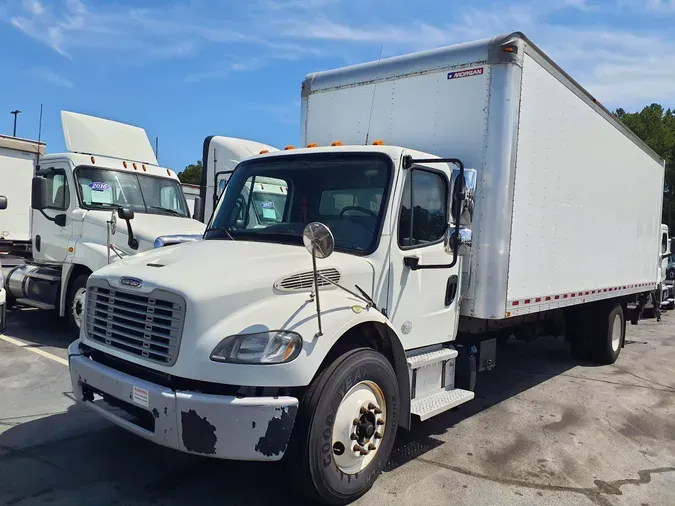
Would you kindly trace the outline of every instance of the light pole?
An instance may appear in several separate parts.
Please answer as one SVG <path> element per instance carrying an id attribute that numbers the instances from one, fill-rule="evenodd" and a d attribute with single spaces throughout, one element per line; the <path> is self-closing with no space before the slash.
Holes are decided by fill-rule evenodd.
<path id="1" fill-rule="evenodd" d="M 16 136 L 17 117 L 22 111 L 17 109 L 15 110 L 10 112 L 10 114 L 14 115 L 13 135 L 15 138 Z"/>

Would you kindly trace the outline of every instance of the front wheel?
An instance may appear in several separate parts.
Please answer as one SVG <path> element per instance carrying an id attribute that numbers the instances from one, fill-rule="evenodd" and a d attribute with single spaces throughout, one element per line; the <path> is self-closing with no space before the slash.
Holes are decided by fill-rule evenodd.
<path id="1" fill-rule="evenodd" d="M 79 332 L 84 319 L 84 310 L 86 294 L 86 284 L 89 276 L 86 274 L 81 274 L 74 280 L 69 289 L 67 298 L 66 315 L 68 326 L 70 331 L 79 336 Z"/>
<path id="2" fill-rule="evenodd" d="M 382 354 L 370 349 L 359 349 L 345 353 L 314 379 L 303 398 L 296 422 L 289 458 L 296 461 L 290 469 L 300 491 L 325 504 L 338 505 L 347 504 L 359 498 L 371 488 L 387 461 L 392 449 L 398 425 L 399 394 L 397 379 L 391 364 Z"/>
<path id="3" fill-rule="evenodd" d="M 667 272 L 667 279 L 670 280 L 675 280 L 675 268 L 671 269 L 670 268 Z"/>

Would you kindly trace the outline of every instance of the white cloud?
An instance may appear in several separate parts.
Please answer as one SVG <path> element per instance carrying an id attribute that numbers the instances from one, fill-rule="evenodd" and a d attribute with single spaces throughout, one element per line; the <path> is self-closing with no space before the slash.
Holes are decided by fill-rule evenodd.
<path id="1" fill-rule="evenodd" d="M 31 76 L 41 79 L 53 85 L 61 87 L 70 89 L 74 88 L 74 83 L 69 79 L 48 68 L 44 67 L 35 67 L 28 71 Z"/>
<path id="2" fill-rule="evenodd" d="M 44 13 L 45 9 L 39 0 L 22 0 L 22 4 L 25 10 L 26 10 L 31 14 L 38 16 L 42 15 Z"/>
<path id="3" fill-rule="evenodd" d="M 125 7 L 119 3 L 84 0 L 25 0 L 4 4 L 0 1 L 0 22 L 5 21 L 64 56 L 75 59 L 85 52 L 94 53 L 108 65 L 114 55 L 117 64 L 132 65 L 169 59 L 198 60 L 191 73 L 180 67 L 189 82 L 223 78 L 236 72 L 254 72 L 277 61 L 318 61 L 306 70 L 376 59 L 381 45 L 385 56 L 441 46 L 521 30 L 600 100 L 612 106 L 628 107 L 650 101 L 673 102 L 675 77 L 675 31 L 665 29 L 663 21 L 671 19 L 675 25 L 675 0 L 518 0 L 508 3 L 495 0 L 438 2 L 435 9 L 413 8 L 403 0 L 250 0 L 225 8 L 200 0 L 177 0 L 162 7 Z M 621 16 L 630 23 L 612 26 Z M 557 22 L 563 13 L 565 22 Z"/>

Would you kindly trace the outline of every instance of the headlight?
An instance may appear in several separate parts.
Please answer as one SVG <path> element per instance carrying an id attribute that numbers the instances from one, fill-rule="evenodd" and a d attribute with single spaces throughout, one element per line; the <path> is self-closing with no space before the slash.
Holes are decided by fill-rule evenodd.
<path id="1" fill-rule="evenodd" d="M 225 338 L 215 347 L 210 356 L 211 360 L 221 362 L 255 364 L 278 364 L 292 361 L 298 356 L 302 348 L 302 338 L 298 333 L 287 331 L 267 331 L 257 333 L 236 335 Z"/>

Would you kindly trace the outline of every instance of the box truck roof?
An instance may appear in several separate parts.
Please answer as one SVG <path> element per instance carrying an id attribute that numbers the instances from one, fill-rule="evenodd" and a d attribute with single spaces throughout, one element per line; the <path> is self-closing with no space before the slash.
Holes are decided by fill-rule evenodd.
<path id="1" fill-rule="evenodd" d="M 516 32 L 489 38 L 380 60 L 327 71 L 308 74 L 302 86 L 302 96 L 307 97 L 324 92 L 371 85 L 420 75 L 447 71 L 447 80 L 461 79 L 483 74 L 488 66 L 497 64 L 514 63 L 521 66 L 525 54 L 529 55 L 579 97 L 590 105 L 606 119 L 658 162 L 664 165 L 664 160 L 607 109 L 521 32 Z M 306 120 L 308 103 L 303 101 L 302 139 L 313 140 L 305 137 L 307 127 Z M 369 105 L 373 92 L 367 96 Z M 419 116 L 416 120 L 424 120 Z"/>

